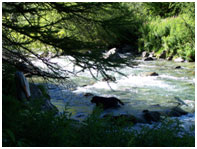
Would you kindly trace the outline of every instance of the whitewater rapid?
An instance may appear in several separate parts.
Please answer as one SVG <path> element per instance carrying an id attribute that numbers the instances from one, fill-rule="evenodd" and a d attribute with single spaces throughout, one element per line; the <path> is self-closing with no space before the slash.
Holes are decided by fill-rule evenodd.
<path id="1" fill-rule="evenodd" d="M 116 109 L 106 110 L 103 114 L 110 113 L 114 115 L 125 114 L 130 114 L 140 117 L 143 109 L 155 110 L 159 111 L 164 107 L 176 106 L 177 102 L 174 97 L 179 98 L 187 104 L 188 106 L 183 105 L 180 107 L 189 112 L 189 114 L 184 116 L 178 117 L 179 120 L 183 122 L 186 129 L 195 124 L 195 78 L 193 74 L 195 66 L 195 63 L 177 63 L 170 61 L 161 60 L 157 61 L 145 62 L 140 60 L 136 60 L 139 64 L 134 68 L 128 67 L 118 70 L 128 76 L 126 77 L 121 75 L 117 73 L 111 72 L 107 73 L 116 78 L 116 82 L 108 82 L 102 81 L 102 77 L 99 75 L 97 81 L 93 79 L 89 71 L 85 71 L 71 77 L 70 82 L 62 85 L 56 84 L 48 84 L 48 88 L 53 104 L 58 107 L 59 111 L 64 111 L 66 105 L 67 112 L 71 113 L 71 118 L 81 121 L 88 117 L 92 112 L 95 106 L 95 105 L 90 102 L 92 96 L 83 96 L 87 93 L 90 93 L 94 95 L 108 97 L 112 96 L 120 99 L 126 104 L 120 108 Z M 62 67 L 66 68 L 71 71 L 74 70 L 79 72 L 80 68 L 73 65 L 73 64 L 68 60 L 72 58 L 65 58 L 63 57 L 61 58 L 52 59 L 51 62 L 57 63 Z M 155 72 L 159 74 L 158 76 L 149 76 L 143 75 L 148 72 Z M 45 65 L 40 62 L 33 62 L 42 68 L 47 69 Z M 175 69 L 175 66 L 181 66 L 181 69 Z"/>

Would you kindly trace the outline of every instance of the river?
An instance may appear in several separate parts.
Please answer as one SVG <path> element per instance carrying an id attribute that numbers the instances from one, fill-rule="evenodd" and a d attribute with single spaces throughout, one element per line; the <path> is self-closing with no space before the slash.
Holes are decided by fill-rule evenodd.
<path id="1" fill-rule="evenodd" d="M 130 67 L 126 67 L 119 70 L 121 72 L 127 75 L 127 77 L 121 75 L 117 73 L 111 72 L 107 72 L 112 76 L 116 77 L 116 82 L 112 82 L 108 83 L 106 81 L 102 81 L 102 77 L 98 75 L 98 81 L 94 80 L 88 70 L 80 73 L 76 76 L 72 76 L 70 81 L 68 81 L 72 83 L 65 83 L 64 85 L 60 85 L 48 84 L 49 93 L 51 97 L 53 104 L 58 107 L 59 111 L 63 112 L 66 104 L 66 111 L 70 113 L 72 118 L 81 121 L 85 119 L 90 114 L 91 114 L 95 105 L 90 102 L 92 96 L 84 96 L 87 92 L 95 95 L 108 97 L 113 96 L 118 98 L 126 104 L 117 109 L 112 109 L 106 110 L 102 113 L 105 114 L 110 113 L 114 115 L 125 114 L 130 114 L 134 115 L 138 117 L 142 116 L 142 110 L 147 109 L 153 111 L 161 111 L 177 105 L 180 101 L 176 99 L 179 99 L 185 103 L 181 105 L 181 108 L 190 113 L 184 116 L 179 117 L 179 120 L 183 122 L 185 128 L 189 128 L 189 126 L 195 125 L 195 63 L 179 63 L 171 61 L 161 60 L 150 61 L 134 60 L 139 64 L 132 68 Z M 62 58 L 50 60 L 53 62 L 57 62 L 60 66 L 73 70 L 73 64 L 63 57 Z M 149 72 L 154 72 L 158 73 L 158 76 L 149 76 L 145 75 Z M 176 69 L 175 66 L 181 66 L 181 69 Z M 36 63 L 42 67 L 41 63 Z M 80 68 L 75 68 L 77 72 Z"/>

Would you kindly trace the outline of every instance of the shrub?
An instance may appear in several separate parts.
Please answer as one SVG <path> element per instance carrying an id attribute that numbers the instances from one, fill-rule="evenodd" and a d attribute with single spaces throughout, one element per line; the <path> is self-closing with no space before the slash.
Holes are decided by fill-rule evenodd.
<path id="1" fill-rule="evenodd" d="M 139 43 L 139 51 L 154 51 L 158 54 L 165 50 L 166 52 L 167 50 L 167 56 L 171 56 L 171 55 L 179 57 L 181 57 L 188 60 L 189 61 L 194 61 L 195 59 L 195 49 L 194 44 L 195 46 L 194 37 L 194 22 L 192 18 L 184 14 L 183 14 L 176 17 L 172 17 L 164 19 L 162 19 L 159 17 L 157 17 L 149 22 L 144 24 L 140 30 L 142 34 L 142 38 L 140 38 Z"/>
<path id="2" fill-rule="evenodd" d="M 185 135 L 179 136 L 180 132 L 183 131 L 178 121 L 165 121 L 158 127 L 151 128 L 145 127 L 140 132 L 134 131 L 129 131 L 133 126 L 133 124 L 121 125 L 127 123 L 122 120 L 119 121 L 123 124 L 115 123 L 110 121 L 110 117 L 106 119 L 100 118 L 101 110 L 97 109 L 84 121 L 82 123 L 74 120 L 71 120 L 68 113 L 64 113 L 54 117 L 54 113 L 49 111 L 48 112 L 40 111 L 36 104 L 30 105 L 25 106 L 14 99 L 10 96 L 3 96 L 3 100 L 7 102 L 3 102 L 3 107 L 5 108 L 3 114 L 3 146 L 28 146 L 35 147 L 42 146 L 49 147 L 54 146 L 59 147 L 57 146 L 82 147 L 88 147 L 92 146 L 99 147 L 118 147 L 131 146 L 133 147 L 142 146 L 194 146 L 195 141 L 194 136 L 189 135 L 188 133 L 184 132 Z M 19 104 L 12 104 L 17 103 Z"/>

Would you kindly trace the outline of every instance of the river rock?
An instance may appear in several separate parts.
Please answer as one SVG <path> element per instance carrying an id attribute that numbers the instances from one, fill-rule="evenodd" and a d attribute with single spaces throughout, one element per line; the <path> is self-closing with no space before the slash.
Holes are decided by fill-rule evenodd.
<path id="1" fill-rule="evenodd" d="M 166 59 L 166 51 L 165 50 L 163 51 L 162 52 L 158 57 L 159 58 Z"/>
<path id="2" fill-rule="evenodd" d="M 179 66 L 176 66 L 175 69 L 181 69 L 183 67 Z"/>
<path id="3" fill-rule="evenodd" d="M 180 57 L 173 60 L 176 62 L 184 62 L 184 59 Z"/>
<path id="4" fill-rule="evenodd" d="M 32 100 L 43 100 L 43 104 L 41 105 L 41 109 L 44 111 L 52 110 L 56 112 L 58 112 L 58 109 L 52 104 L 50 100 L 50 96 L 48 95 L 47 97 L 46 95 L 44 96 L 42 92 L 38 87 L 36 84 L 30 83 L 31 101 Z"/>
<path id="5" fill-rule="evenodd" d="M 84 95 L 85 97 L 94 96 L 94 94 L 90 93 L 85 93 Z"/>
<path id="6" fill-rule="evenodd" d="M 147 57 L 142 60 L 146 61 L 151 61 L 155 60 L 151 57 Z"/>
<path id="7" fill-rule="evenodd" d="M 185 111 L 178 107 L 175 107 L 171 109 L 167 111 L 166 110 L 166 115 L 169 116 L 173 117 L 177 117 L 188 114 L 189 113 Z"/>
<path id="8" fill-rule="evenodd" d="M 120 100 L 114 97 L 108 97 L 94 96 L 91 101 L 92 103 L 96 103 L 96 106 L 101 106 L 101 108 L 105 109 L 112 108 L 116 108 L 120 107 L 120 104 L 123 105 L 125 104 Z"/>
<path id="9" fill-rule="evenodd" d="M 103 58 L 108 59 L 114 59 L 112 60 L 117 59 L 121 59 L 121 58 L 118 52 L 117 53 L 117 48 L 113 48 L 111 49 L 105 53 L 104 54 Z"/>
<path id="10" fill-rule="evenodd" d="M 143 110 L 143 115 L 144 119 L 148 122 L 146 123 L 156 122 L 160 121 L 161 117 L 161 116 L 160 112 L 156 111 Z"/>
<path id="11" fill-rule="evenodd" d="M 145 73 L 145 76 L 159 76 L 159 74 L 155 72 L 149 72 Z"/>
<path id="12" fill-rule="evenodd" d="M 166 59 L 169 61 L 173 59 L 173 56 L 170 56 Z"/>
<path id="13" fill-rule="evenodd" d="M 149 56 L 149 53 L 147 51 L 143 51 L 145 52 L 142 52 L 142 57 L 144 58 Z"/>

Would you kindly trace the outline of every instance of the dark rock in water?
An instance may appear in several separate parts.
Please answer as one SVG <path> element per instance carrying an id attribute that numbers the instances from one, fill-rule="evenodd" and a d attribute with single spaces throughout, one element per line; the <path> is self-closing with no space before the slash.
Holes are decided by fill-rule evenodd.
<path id="1" fill-rule="evenodd" d="M 58 112 L 58 109 L 52 104 L 50 100 L 50 96 L 48 95 L 47 97 L 46 95 L 44 96 L 42 92 L 36 84 L 30 83 L 31 101 L 32 100 L 43 100 L 43 104 L 41 105 L 41 109 L 44 111 L 52 110 Z"/>
<path id="2" fill-rule="evenodd" d="M 122 59 L 120 55 L 117 53 L 115 54 L 113 54 L 108 57 L 109 59 L 113 60 Z"/>
<path id="3" fill-rule="evenodd" d="M 144 58 L 149 56 L 149 53 L 147 51 L 143 51 L 145 52 L 142 52 L 142 57 Z"/>
<path id="4" fill-rule="evenodd" d="M 85 93 L 84 95 L 85 97 L 94 96 L 94 94 L 90 93 Z"/>
<path id="5" fill-rule="evenodd" d="M 142 59 L 145 61 L 151 61 L 155 60 L 151 57 L 147 57 L 147 58 Z"/>
<path id="6" fill-rule="evenodd" d="M 120 120 L 121 122 L 124 121 L 124 122 L 136 124 L 138 121 L 138 120 L 135 116 L 126 114 L 122 114 L 117 116 L 113 116 L 106 114 L 108 115 L 106 115 L 102 118 L 109 118 L 110 121 L 114 123 L 115 123 Z"/>
<path id="7" fill-rule="evenodd" d="M 84 87 L 88 86 L 86 83 L 85 85 L 81 85 L 80 87 Z"/>
<path id="8" fill-rule="evenodd" d="M 169 56 L 167 59 L 168 61 L 169 59 L 169 61 L 173 59 L 173 56 Z"/>
<path id="9" fill-rule="evenodd" d="M 166 115 L 169 116 L 173 117 L 177 117 L 188 114 L 189 113 L 185 111 L 178 107 L 175 107 L 171 109 L 167 111 L 166 110 Z"/>
<path id="10" fill-rule="evenodd" d="M 157 122 L 160 121 L 161 117 L 160 118 L 161 114 L 157 111 L 155 111 L 143 110 L 143 116 L 145 120 L 149 123 L 153 122 Z"/>
<path id="11" fill-rule="evenodd" d="M 144 75 L 146 76 L 159 76 L 159 74 L 155 72 L 149 72 Z"/>
<path id="12" fill-rule="evenodd" d="M 96 106 L 100 106 L 105 109 L 111 108 L 115 108 L 120 107 L 119 104 L 124 105 L 124 103 L 118 99 L 114 97 L 106 97 L 94 96 L 91 101 L 92 103 L 96 103 Z"/>
<path id="13" fill-rule="evenodd" d="M 176 66 L 175 69 L 179 69 L 183 67 L 180 66 Z"/>
<path id="14" fill-rule="evenodd" d="M 165 50 L 157 57 L 164 59 L 166 59 L 166 51 Z"/>

